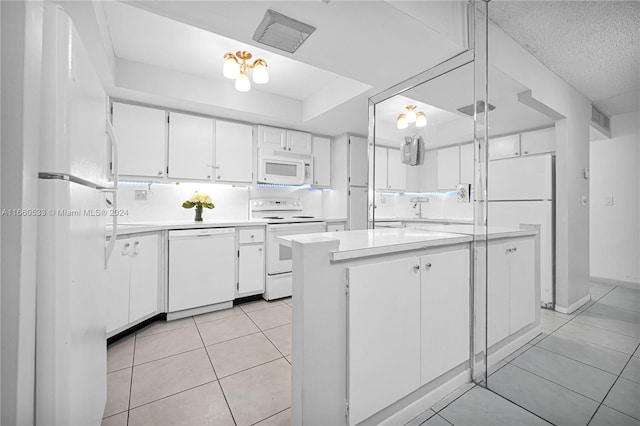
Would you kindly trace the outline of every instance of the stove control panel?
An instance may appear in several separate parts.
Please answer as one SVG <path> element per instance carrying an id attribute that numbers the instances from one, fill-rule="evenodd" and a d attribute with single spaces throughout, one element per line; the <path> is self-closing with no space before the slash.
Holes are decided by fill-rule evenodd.
<path id="1" fill-rule="evenodd" d="M 251 210 L 255 212 L 260 211 L 303 211 L 303 206 L 301 200 L 289 199 L 255 199 L 251 201 Z"/>

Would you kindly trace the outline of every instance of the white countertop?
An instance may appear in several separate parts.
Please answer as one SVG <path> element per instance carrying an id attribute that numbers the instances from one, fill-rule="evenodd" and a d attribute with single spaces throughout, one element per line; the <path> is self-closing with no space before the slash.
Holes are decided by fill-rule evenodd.
<path id="1" fill-rule="evenodd" d="M 485 233 L 484 227 L 478 227 L 474 230 L 474 225 L 448 224 L 425 224 L 421 225 L 414 225 L 416 229 L 424 230 L 428 231 L 445 232 L 474 236 L 483 238 Z M 522 236 L 533 235 L 538 231 L 530 228 L 519 229 L 517 228 L 510 228 L 489 226 L 488 231 L 488 239 L 506 238 Z"/>
<path id="2" fill-rule="evenodd" d="M 426 248 L 435 246 L 469 242 L 473 239 L 467 235 L 402 228 L 383 228 L 385 229 L 362 230 L 343 232 L 332 232 L 283 236 L 278 238 L 290 247 L 293 241 L 303 244 L 313 244 L 338 240 L 339 247 L 331 252 L 331 261 L 351 259 L 368 256 L 392 253 Z"/>
<path id="3" fill-rule="evenodd" d="M 441 223 L 464 224 L 473 224 L 473 220 L 457 219 L 438 218 L 434 218 L 402 217 L 376 217 L 374 222 L 426 222 Z"/>
<path id="4" fill-rule="evenodd" d="M 196 222 L 192 220 L 174 221 L 156 221 L 142 222 L 118 223 L 118 235 L 123 235 L 147 232 L 156 232 L 165 230 L 182 229 L 193 229 L 219 227 L 237 227 L 264 226 L 269 222 L 263 219 L 245 220 L 232 219 L 210 220 L 205 219 L 203 222 Z M 107 225 L 107 235 L 111 235 L 112 225 Z"/>

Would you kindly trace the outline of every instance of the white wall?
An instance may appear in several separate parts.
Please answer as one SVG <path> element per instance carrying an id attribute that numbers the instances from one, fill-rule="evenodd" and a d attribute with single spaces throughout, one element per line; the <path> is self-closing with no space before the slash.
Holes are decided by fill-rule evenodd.
<path id="1" fill-rule="evenodd" d="M 611 116 L 611 139 L 598 140 L 590 143 L 591 152 L 590 157 L 590 275 L 594 280 L 617 281 L 634 284 L 640 288 L 640 195 L 636 189 L 640 186 L 639 158 L 640 152 L 640 113 L 636 112 Z M 607 206 L 604 200 L 612 196 L 613 204 Z"/>

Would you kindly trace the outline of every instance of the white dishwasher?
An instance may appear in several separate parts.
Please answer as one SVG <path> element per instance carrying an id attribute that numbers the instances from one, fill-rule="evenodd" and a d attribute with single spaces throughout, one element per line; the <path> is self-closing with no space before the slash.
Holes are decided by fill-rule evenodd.
<path id="1" fill-rule="evenodd" d="M 235 263 L 236 257 L 235 228 L 211 228 L 190 230 L 169 231 L 169 265 L 168 300 L 169 312 L 173 312 L 216 304 L 233 300 L 235 295 Z"/>

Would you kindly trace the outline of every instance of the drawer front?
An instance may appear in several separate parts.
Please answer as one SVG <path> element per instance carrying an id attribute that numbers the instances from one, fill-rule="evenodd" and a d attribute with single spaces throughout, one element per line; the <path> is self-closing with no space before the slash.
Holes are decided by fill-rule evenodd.
<path id="1" fill-rule="evenodd" d="M 239 243 L 242 244 L 253 243 L 264 242 L 264 229 L 247 229 L 245 230 L 239 230 Z"/>

